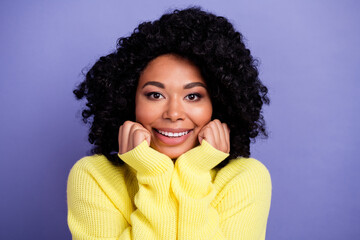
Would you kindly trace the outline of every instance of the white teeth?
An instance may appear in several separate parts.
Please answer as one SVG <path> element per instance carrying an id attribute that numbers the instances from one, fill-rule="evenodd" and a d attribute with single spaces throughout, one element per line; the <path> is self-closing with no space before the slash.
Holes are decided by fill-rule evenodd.
<path id="1" fill-rule="evenodd" d="M 159 130 L 157 130 L 160 134 L 170 137 L 180 137 L 189 133 L 190 131 L 181 132 L 177 133 L 171 132 L 167 132 Z"/>

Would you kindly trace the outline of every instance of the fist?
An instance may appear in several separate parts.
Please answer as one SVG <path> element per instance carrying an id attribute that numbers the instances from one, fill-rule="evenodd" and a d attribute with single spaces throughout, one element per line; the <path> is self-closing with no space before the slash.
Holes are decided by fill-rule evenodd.
<path id="1" fill-rule="evenodd" d="M 205 140 L 211 145 L 215 148 L 223 152 L 228 153 L 230 152 L 230 131 L 226 123 L 222 123 L 217 119 L 214 120 L 210 122 L 201 129 L 198 135 L 198 139 L 200 144 L 201 144 L 202 140 Z"/>
<path id="2" fill-rule="evenodd" d="M 141 124 L 134 122 L 130 121 L 126 121 L 123 125 L 120 126 L 119 131 L 118 139 L 119 147 L 119 154 L 123 154 L 133 149 L 145 140 L 146 140 L 149 146 L 150 146 L 150 142 L 151 138 L 150 132 L 144 128 Z"/>

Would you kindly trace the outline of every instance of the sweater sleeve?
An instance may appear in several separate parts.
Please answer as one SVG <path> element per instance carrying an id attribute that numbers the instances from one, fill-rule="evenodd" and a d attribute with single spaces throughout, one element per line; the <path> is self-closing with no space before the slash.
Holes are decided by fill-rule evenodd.
<path id="1" fill-rule="evenodd" d="M 106 239 L 176 239 L 176 206 L 174 198 L 169 193 L 170 185 L 170 181 L 174 166 L 171 159 L 149 147 L 145 141 L 132 150 L 124 154 L 119 155 L 121 159 L 133 168 L 136 172 L 138 181 L 139 189 L 135 196 L 134 202 L 136 207 L 134 212 L 131 203 L 116 203 L 112 202 L 122 200 L 109 197 L 102 187 L 99 181 L 104 181 L 102 177 L 94 177 L 93 172 L 97 171 L 81 164 L 76 164 L 70 172 L 68 182 L 68 221 L 71 232 L 74 239 L 93 240 Z M 125 186 L 122 194 L 127 195 Z M 133 211 L 127 214 L 126 211 Z M 121 209 L 117 208 L 121 205 Z"/>
<path id="2" fill-rule="evenodd" d="M 145 140 L 142 144 L 128 152 L 118 156 L 125 162 L 137 171 L 137 177 L 139 185 L 139 190 L 135 197 L 134 201 L 137 208 L 131 215 L 131 226 L 120 239 L 176 239 L 176 222 L 177 208 L 175 198 L 170 192 L 170 182 L 174 167 L 172 160 L 167 156 L 149 147 Z"/>
<path id="3" fill-rule="evenodd" d="M 207 239 L 264 239 L 267 219 L 269 208 L 269 194 L 268 173 L 265 167 L 260 163 L 254 168 L 250 166 L 250 172 L 261 175 L 266 174 L 260 179 L 253 179 L 253 175 L 249 174 L 249 171 L 240 171 L 238 166 L 221 170 L 218 174 L 220 177 L 216 184 L 211 181 L 210 170 L 227 157 L 228 155 L 214 148 L 207 141 L 202 141 L 201 145 L 191 150 L 180 156 L 176 162 L 174 174 L 171 184 L 172 190 L 178 200 L 179 205 L 178 228 L 178 239 Z"/>
<path id="4" fill-rule="evenodd" d="M 272 188 L 270 175 L 266 167 L 260 162 L 252 158 L 241 158 L 230 161 L 226 169 L 221 169 L 215 181 L 216 188 L 221 189 L 214 200 L 211 205 L 216 209 L 219 214 L 220 220 L 220 227 L 225 239 L 265 240 L 267 221 L 269 213 L 271 201 L 271 194 Z"/>
<path id="5" fill-rule="evenodd" d="M 210 170 L 226 158 L 229 155 L 217 150 L 204 140 L 201 145 L 190 150 L 179 157 L 175 164 L 175 169 L 171 184 L 172 189 L 178 201 L 179 206 L 178 227 L 178 240 L 195 239 L 199 240 L 220 239 L 224 239 L 220 229 L 219 214 L 210 204 L 215 195 L 215 190 L 211 180 Z"/>
<path id="6" fill-rule="evenodd" d="M 67 185 L 68 224 L 73 240 L 93 240 L 104 239 L 115 240 L 119 238 L 120 233 L 129 226 L 125 217 L 105 191 L 97 175 L 97 166 L 94 166 L 92 157 L 85 157 L 77 162 L 72 168 L 69 175 Z M 128 208 L 131 208 L 128 201 Z M 126 200 L 124 202 L 126 206 Z"/>

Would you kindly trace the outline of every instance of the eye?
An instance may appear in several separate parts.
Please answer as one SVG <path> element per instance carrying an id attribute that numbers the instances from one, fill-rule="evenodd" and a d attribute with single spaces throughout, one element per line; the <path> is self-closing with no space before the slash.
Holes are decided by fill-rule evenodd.
<path id="1" fill-rule="evenodd" d="M 192 93 L 188 95 L 184 98 L 190 101 L 196 101 L 200 100 L 202 96 L 200 94 L 196 93 Z"/>
<path id="2" fill-rule="evenodd" d="M 162 94 L 157 92 L 151 92 L 144 94 L 146 95 L 148 99 L 152 99 L 157 100 L 163 98 L 164 98 Z"/>

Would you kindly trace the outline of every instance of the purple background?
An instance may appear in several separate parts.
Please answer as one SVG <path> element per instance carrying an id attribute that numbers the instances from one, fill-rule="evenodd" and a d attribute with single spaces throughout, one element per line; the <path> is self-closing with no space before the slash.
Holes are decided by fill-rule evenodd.
<path id="1" fill-rule="evenodd" d="M 272 104 L 264 110 L 271 137 L 266 141 L 260 140 L 254 145 L 252 154 L 267 166 L 273 177 L 273 195 L 266 239 L 360 239 L 360 189 L 359 132 L 360 102 L 357 98 L 360 87 L 360 13 L 360 2 L 355 0 L 335 1 L 285 0 L 263 1 L 244 0 L 240 1 L 190 1 L 186 0 L 140 1 L 55 1 L 9 1 L 0 2 L 0 156 L 0 239 L 71 239 L 66 222 L 66 179 L 71 166 L 80 158 L 88 154 L 87 129 L 80 121 L 80 103 L 73 98 L 72 90 L 82 79 L 81 70 L 92 65 L 99 57 L 112 51 L 118 37 L 127 35 L 142 21 L 156 19 L 167 10 L 192 4 L 198 5 L 217 14 L 227 16 L 244 35 L 254 56 L 260 60 L 260 71 L 263 82 L 269 86 Z"/>

